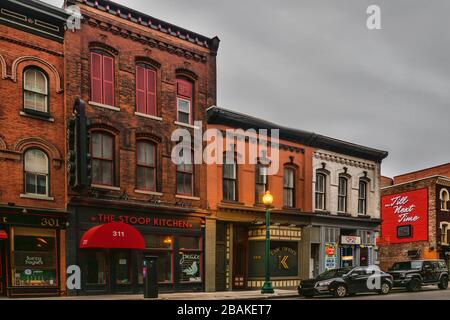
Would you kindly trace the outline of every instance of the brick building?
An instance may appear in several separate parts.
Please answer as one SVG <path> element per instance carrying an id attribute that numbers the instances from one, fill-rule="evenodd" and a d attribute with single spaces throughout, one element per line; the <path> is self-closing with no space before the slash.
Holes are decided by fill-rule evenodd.
<path id="1" fill-rule="evenodd" d="M 449 261 L 450 253 L 450 240 L 449 236 L 450 218 L 449 210 L 450 206 L 449 198 L 450 192 L 450 163 L 397 176 L 392 179 L 392 184 L 382 188 L 382 232 L 379 241 L 381 261 L 382 268 L 387 269 L 396 261 L 416 259 L 439 258 Z"/>
<path id="2" fill-rule="evenodd" d="M 141 292 L 142 288 L 142 254 L 158 255 L 158 280 L 161 291 L 204 290 L 204 218 L 206 214 L 206 166 L 202 164 L 194 165 L 175 165 L 170 158 L 175 142 L 171 140 L 172 131 L 182 129 L 192 133 L 196 130 L 205 129 L 206 108 L 216 103 L 216 56 L 220 39 L 206 37 L 109 1 L 80 1 L 68 0 L 64 4 L 80 6 L 82 17 L 81 30 L 67 34 L 65 46 L 66 75 L 70 75 L 70 81 L 66 82 L 68 117 L 76 99 L 81 98 L 84 102 L 91 138 L 90 152 L 92 161 L 92 184 L 86 188 L 69 190 L 69 209 L 71 213 L 68 242 L 68 261 L 81 266 L 82 276 L 82 294 L 119 293 Z M 114 227 L 115 236 L 126 237 L 117 242 L 107 234 L 108 227 Z M 127 233 L 136 235 L 144 241 L 136 243 L 127 238 Z M 199 125 L 194 121 L 202 121 Z"/>
<path id="3" fill-rule="evenodd" d="M 63 43 L 67 16 L 65 11 L 37 1 L 20 0 L 16 1 L 5 0 L 0 3 L 0 186 L 0 295 L 16 296 L 31 295 L 56 295 L 65 290 L 65 230 L 67 217 L 66 206 L 65 134 L 64 81 L 64 50 Z"/>
<path id="4" fill-rule="evenodd" d="M 208 108 L 208 128 L 224 131 L 228 129 L 256 130 L 265 129 L 279 129 L 278 156 L 271 161 L 278 161 L 278 171 L 271 175 L 261 176 L 260 164 L 252 163 L 224 165 L 218 164 L 208 166 L 208 204 L 212 214 L 207 220 L 207 254 L 216 264 L 207 262 L 208 289 L 225 290 L 236 290 L 246 288 L 260 288 L 264 281 L 264 208 L 260 202 L 262 192 L 257 190 L 270 190 L 274 198 L 271 214 L 271 268 L 272 281 L 275 287 L 295 287 L 300 279 L 306 279 L 324 270 L 327 263 L 334 257 L 335 269 L 346 256 L 346 263 L 359 266 L 362 259 L 367 263 L 375 260 L 374 240 L 380 224 L 378 205 L 381 161 L 387 156 L 387 152 L 353 144 L 313 133 L 281 126 L 258 118 L 217 107 Z M 338 194 L 338 177 L 344 175 L 349 186 L 345 195 Z M 246 137 L 246 150 L 261 136 Z M 338 198 L 343 198 L 347 206 L 338 211 Z M 327 181 L 318 186 L 317 175 L 323 174 Z M 365 183 L 364 199 L 357 192 L 361 190 L 361 182 Z M 323 198 L 323 205 L 318 208 L 319 196 Z M 347 250 L 345 255 L 337 251 L 343 248 Z M 284 259 L 290 262 L 286 265 L 279 262 Z"/>

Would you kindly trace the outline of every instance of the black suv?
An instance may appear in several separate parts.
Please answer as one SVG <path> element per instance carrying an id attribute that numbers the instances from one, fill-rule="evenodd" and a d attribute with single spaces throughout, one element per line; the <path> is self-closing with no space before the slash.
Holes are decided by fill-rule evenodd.
<path id="1" fill-rule="evenodd" d="M 354 268 L 345 268 L 329 270 L 321 274 L 314 279 L 302 280 L 298 289 L 299 295 L 309 298 L 318 295 L 333 295 L 339 298 L 360 293 L 377 292 L 381 294 L 388 294 L 393 286 L 393 281 L 392 276 L 374 267 L 358 267 Z"/>
<path id="2" fill-rule="evenodd" d="M 388 272 L 393 276 L 394 282 L 394 287 L 403 287 L 410 291 L 419 291 L 422 286 L 433 285 L 438 285 L 439 289 L 444 290 L 448 288 L 449 278 L 448 268 L 444 260 L 416 260 L 412 261 L 396 262 Z"/>

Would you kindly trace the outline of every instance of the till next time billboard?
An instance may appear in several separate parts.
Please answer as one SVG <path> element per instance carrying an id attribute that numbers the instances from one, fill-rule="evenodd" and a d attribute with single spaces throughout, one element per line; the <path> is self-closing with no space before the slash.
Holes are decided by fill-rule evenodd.
<path id="1" fill-rule="evenodd" d="M 387 240 L 392 244 L 409 242 L 424 241 L 428 241 L 428 189 L 425 188 L 408 192 L 383 196 L 381 206 L 382 230 L 382 237 Z"/>

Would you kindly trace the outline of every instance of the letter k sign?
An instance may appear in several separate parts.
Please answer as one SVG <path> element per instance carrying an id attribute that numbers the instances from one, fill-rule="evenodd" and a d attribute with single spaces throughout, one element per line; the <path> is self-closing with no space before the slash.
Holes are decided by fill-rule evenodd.
<path id="1" fill-rule="evenodd" d="M 283 270 L 288 270 L 289 268 L 288 264 L 288 260 L 289 256 L 278 256 L 278 269 Z"/>

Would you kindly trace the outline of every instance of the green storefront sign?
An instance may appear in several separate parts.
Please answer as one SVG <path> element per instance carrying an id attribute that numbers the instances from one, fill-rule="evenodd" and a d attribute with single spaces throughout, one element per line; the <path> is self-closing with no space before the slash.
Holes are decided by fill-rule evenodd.
<path id="1" fill-rule="evenodd" d="M 286 241 L 271 241 L 270 252 L 270 275 L 275 277 L 298 276 L 298 242 Z M 264 241 L 249 241 L 249 249 L 248 278 L 255 278 L 264 277 L 264 259 L 265 245 Z"/>

